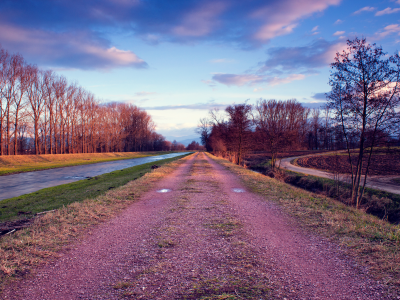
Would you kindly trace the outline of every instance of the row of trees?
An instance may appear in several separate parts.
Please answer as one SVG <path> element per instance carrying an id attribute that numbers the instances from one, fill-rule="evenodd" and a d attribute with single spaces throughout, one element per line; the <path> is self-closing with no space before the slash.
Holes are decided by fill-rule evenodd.
<path id="1" fill-rule="evenodd" d="M 20 54 L 10 54 L 4 49 L 0 47 L 0 155 L 13 155 L 25 153 L 46 154 L 79 153 L 125 151 L 169 150 L 168 145 L 163 137 L 154 131 L 155 126 L 150 116 L 146 112 L 131 104 L 117 103 L 101 104 L 99 100 L 91 93 L 74 83 L 68 83 L 65 77 L 58 75 L 51 70 L 41 70 L 36 66 L 27 63 Z"/>
<path id="2" fill-rule="evenodd" d="M 238 164 L 242 164 L 244 155 L 249 151 L 265 151 L 270 154 L 272 167 L 274 167 L 279 153 L 287 150 L 302 149 L 307 148 L 307 138 L 310 132 L 310 109 L 304 107 L 294 99 L 285 101 L 269 100 L 260 99 L 255 105 L 243 104 L 239 104 L 228 106 L 224 113 L 215 110 L 210 111 L 209 118 L 202 119 L 199 128 L 202 140 L 208 150 L 220 155 L 229 157 L 234 162 Z"/>
<path id="3" fill-rule="evenodd" d="M 311 110 L 304 107 L 295 100 L 280 101 L 274 100 L 259 100 L 256 105 L 241 104 L 228 106 L 224 115 L 212 110 L 208 119 L 201 119 L 199 127 L 199 132 L 208 150 L 229 158 L 240 165 L 246 152 L 262 150 L 270 153 L 272 168 L 276 167 L 275 162 L 279 152 L 304 149 L 312 150 L 317 149 L 336 150 L 347 149 L 349 163 L 351 167 L 351 177 L 352 189 L 351 198 L 355 206 L 359 207 L 362 199 L 374 148 L 380 145 L 391 143 L 399 143 L 400 111 L 400 58 L 398 54 L 389 57 L 379 46 L 367 44 L 365 39 L 348 40 L 348 49 L 337 54 L 332 69 L 330 83 L 332 90 L 328 95 L 328 101 L 323 111 L 317 109 Z M 356 158 L 351 154 L 357 152 Z"/>

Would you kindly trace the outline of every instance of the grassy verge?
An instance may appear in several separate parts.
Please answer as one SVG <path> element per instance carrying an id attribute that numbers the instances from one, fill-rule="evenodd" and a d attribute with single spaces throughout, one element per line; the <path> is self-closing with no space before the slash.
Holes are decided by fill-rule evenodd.
<path id="1" fill-rule="evenodd" d="M 138 198 L 145 192 L 153 188 L 158 181 L 175 170 L 178 166 L 186 161 L 187 157 L 181 159 L 177 158 L 170 159 L 168 164 L 164 161 L 165 164 L 152 172 L 148 172 L 136 180 L 132 181 L 121 187 L 113 189 L 93 199 L 86 199 L 80 202 L 75 202 L 35 219 L 32 225 L 13 234 L 4 236 L 0 240 L 0 291 L 12 280 L 22 278 L 30 274 L 33 270 L 47 261 L 52 259 L 58 256 L 58 252 L 68 245 L 75 242 L 86 234 L 90 234 L 90 227 L 111 218 L 120 212 Z M 156 164 L 160 164 L 159 160 Z"/>
<path id="2" fill-rule="evenodd" d="M 89 164 L 117 160 L 129 159 L 166 154 L 171 152 L 114 152 L 112 153 L 97 153 L 75 154 L 58 154 L 36 155 L 0 156 L 0 175 L 7 175 L 17 173 L 39 170 L 49 169 L 69 166 Z"/>
<path id="3" fill-rule="evenodd" d="M 351 192 L 351 185 L 331 179 L 319 177 L 281 169 L 272 173 L 270 160 L 265 160 L 254 165 L 249 166 L 251 169 L 279 180 L 311 192 L 322 194 L 340 201 L 346 204 L 349 204 Z M 400 224 L 400 195 L 376 189 L 366 188 L 364 194 L 361 204 L 361 208 L 368 213 L 395 224 Z"/>
<path id="4" fill-rule="evenodd" d="M 346 250 L 359 264 L 367 267 L 371 276 L 385 284 L 393 295 L 400 295 L 400 226 L 391 224 L 374 216 L 347 206 L 330 198 L 303 190 L 246 169 L 210 155 L 215 160 L 238 175 L 249 189 L 264 196 L 266 200 L 274 201 L 280 204 L 286 212 L 296 217 L 304 228 L 322 235 L 343 246 Z"/>

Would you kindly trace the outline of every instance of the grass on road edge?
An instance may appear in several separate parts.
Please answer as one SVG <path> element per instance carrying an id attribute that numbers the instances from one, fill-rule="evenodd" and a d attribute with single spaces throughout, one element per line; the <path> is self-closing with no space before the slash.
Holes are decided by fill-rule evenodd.
<path id="1" fill-rule="evenodd" d="M 271 200 L 281 205 L 285 211 L 296 218 L 304 229 L 312 231 L 326 237 L 344 247 L 349 255 L 355 259 L 358 264 L 367 268 L 371 276 L 387 286 L 394 295 L 400 295 L 400 225 L 394 225 L 327 197 L 315 194 L 243 168 L 220 158 L 207 154 L 213 159 L 240 177 L 245 186 L 252 191 L 264 196 L 266 200 Z"/>
<path id="2" fill-rule="evenodd" d="M 0 175 L 8 175 L 18 173 L 41 170 L 57 168 L 70 166 L 90 164 L 117 160 L 121 160 L 151 156 L 162 155 L 174 152 L 167 152 L 163 151 L 161 152 L 119 152 L 101 153 L 57 154 L 33 155 L 20 155 L 0 156 Z"/>
<path id="3" fill-rule="evenodd" d="M 23 278 L 30 275 L 37 267 L 58 256 L 58 252 L 90 233 L 92 226 L 105 221 L 116 215 L 139 198 L 144 193 L 152 189 L 157 182 L 172 172 L 187 160 L 190 154 L 170 159 L 159 168 L 145 174 L 136 180 L 129 182 L 125 185 L 111 190 L 93 199 L 86 199 L 80 202 L 75 202 L 35 219 L 32 225 L 13 234 L 0 237 L 0 293 L 10 281 Z M 163 161 L 157 161 L 158 165 Z"/>

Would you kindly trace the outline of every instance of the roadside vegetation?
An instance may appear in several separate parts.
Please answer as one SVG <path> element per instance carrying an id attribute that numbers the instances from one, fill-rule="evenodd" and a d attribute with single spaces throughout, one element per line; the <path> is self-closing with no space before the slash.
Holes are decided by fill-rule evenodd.
<path id="1" fill-rule="evenodd" d="M 75 202 L 80 202 L 86 199 L 92 199 L 112 189 L 117 188 L 126 184 L 130 181 L 138 179 L 150 171 L 154 162 L 145 164 L 121 170 L 119 170 L 68 184 L 43 189 L 36 192 L 0 201 L 0 233 L 6 233 L 13 229 L 23 227 L 32 222 L 31 218 L 43 212 L 61 208 Z M 162 160 L 156 162 L 157 166 L 160 166 L 180 158 L 179 157 Z"/>
<path id="2" fill-rule="evenodd" d="M 64 205 L 60 202 L 60 208 L 35 218 L 30 226 L 0 238 L 0 293 L 5 284 L 28 275 L 36 268 L 44 263 L 57 257 L 59 252 L 64 246 L 76 242 L 81 238 L 90 233 L 91 226 L 110 219 L 139 198 L 145 192 L 151 189 L 157 181 L 169 174 L 181 164 L 185 162 L 186 158 L 179 157 L 157 162 L 161 167 L 151 171 L 150 164 L 140 170 L 132 168 L 126 172 L 114 172 L 107 177 L 97 179 L 104 182 L 96 187 L 96 193 L 99 186 L 104 189 L 97 197 L 93 195 L 90 199 L 88 194 L 79 201 L 70 197 L 74 202 Z M 74 184 L 64 185 L 64 192 L 68 192 Z M 75 195 L 89 188 L 80 186 Z M 121 185 L 130 176 L 128 183 L 118 188 L 117 185 Z M 95 179 L 83 181 L 87 183 L 95 182 Z M 61 190 L 57 190 L 53 195 L 59 194 Z M 47 194 L 42 194 L 42 197 L 47 197 Z M 113 181 L 108 185 L 107 180 Z M 109 190 L 111 184 L 114 188 Z"/>
<path id="3" fill-rule="evenodd" d="M 320 234 L 346 248 L 347 253 L 357 261 L 360 266 L 364 266 L 375 279 L 386 285 L 394 295 L 400 295 L 400 226 L 392 224 L 386 221 L 344 204 L 331 198 L 300 189 L 274 179 L 251 171 L 219 158 L 212 158 L 239 176 L 249 189 L 264 196 L 266 200 L 272 200 L 281 205 L 285 211 L 297 218 L 299 225 L 308 230 Z"/>
<path id="4" fill-rule="evenodd" d="M 250 169 L 278 180 L 317 194 L 329 197 L 341 202 L 346 205 L 352 206 L 351 195 L 351 185 L 340 181 L 334 176 L 338 174 L 335 164 L 330 164 L 330 171 L 333 171 L 333 179 L 323 178 L 281 169 L 272 169 L 270 161 L 266 154 L 259 153 L 254 155 L 249 155 L 249 159 L 246 159 L 246 166 Z M 400 224 L 400 195 L 370 188 L 366 188 L 360 205 L 360 209 L 365 212 L 394 224 Z M 318 157 L 338 157 L 334 154 L 326 154 Z M 295 164 L 299 160 L 293 160 Z"/>

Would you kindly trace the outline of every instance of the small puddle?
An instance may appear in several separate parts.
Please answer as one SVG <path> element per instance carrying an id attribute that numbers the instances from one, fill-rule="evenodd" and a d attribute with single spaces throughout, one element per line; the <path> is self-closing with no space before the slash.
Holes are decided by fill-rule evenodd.
<path id="1" fill-rule="evenodd" d="M 241 193 L 245 192 L 245 190 L 240 188 L 233 188 L 232 191 L 236 193 Z"/>
<path id="2" fill-rule="evenodd" d="M 172 191 L 169 189 L 160 189 L 162 190 L 157 190 L 158 193 L 166 193 Z"/>
<path id="3" fill-rule="evenodd" d="M 91 177 L 74 176 L 68 176 L 64 178 L 71 179 L 87 179 Z"/>

